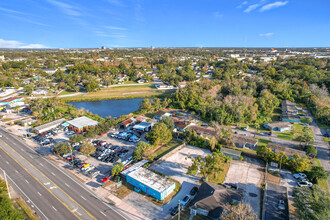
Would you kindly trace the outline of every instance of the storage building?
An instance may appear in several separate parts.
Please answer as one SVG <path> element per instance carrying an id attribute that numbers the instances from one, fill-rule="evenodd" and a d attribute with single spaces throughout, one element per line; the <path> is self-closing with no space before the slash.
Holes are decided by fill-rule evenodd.
<path id="1" fill-rule="evenodd" d="M 139 167 L 126 174 L 126 181 L 130 184 L 141 190 L 147 194 L 159 200 L 163 200 L 165 198 L 174 191 L 175 187 L 175 183 L 169 180 L 165 177 L 163 177 L 147 169 L 142 167 Z"/>
<path id="2" fill-rule="evenodd" d="M 97 126 L 98 122 L 85 116 L 83 116 L 74 119 L 67 122 L 69 125 L 69 129 L 75 131 L 76 133 L 80 133 L 86 131 L 91 127 Z"/>
<path id="3" fill-rule="evenodd" d="M 55 128 L 65 121 L 65 119 L 63 118 L 61 119 L 59 119 L 42 125 L 38 126 L 34 128 L 35 132 L 39 134 L 50 130 Z"/>

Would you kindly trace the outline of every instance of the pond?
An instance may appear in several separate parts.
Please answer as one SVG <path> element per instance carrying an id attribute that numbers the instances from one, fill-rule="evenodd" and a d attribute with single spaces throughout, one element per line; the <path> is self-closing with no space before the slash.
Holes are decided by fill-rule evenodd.
<path id="1" fill-rule="evenodd" d="M 137 98 L 133 99 L 126 99 L 110 100 L 94 101 L 90 101 L 78 102 L 66 103 L 78 108 L 82 108 L 94 114 L 96 114 L 104 118 L 111 116 L 112 118 L 116 117 L 120 117 L 122 115 L 127 115 L 139 109 L 139 103 L 144 99 L 142 98 Z"/>

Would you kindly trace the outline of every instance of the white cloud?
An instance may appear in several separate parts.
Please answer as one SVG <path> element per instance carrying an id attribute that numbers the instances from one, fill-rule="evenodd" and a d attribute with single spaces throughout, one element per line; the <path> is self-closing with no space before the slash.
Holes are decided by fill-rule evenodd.
<path id="1" fill-rule="evenodd" d="M 23 43 L 19 41 L 12 40 L 8 40 L 0 39 L 0 48 L 47 48 L 47 46 L 40 44 L 29 44 Z"/>
<path id="2" fill-rule="evenodd" d="M 274 33 L 272 32 L 268 32 L 270 33 L 262 33 L 258 35 L 261 37 L 269 37 L 274 35 Z"/>
<path id="3" fill-rule="evenodd" d="M 0 11 L 7 12 L 7 13 L 16 14 L 26 15 L 28 14 L 18 11 L 14 10 L 1 7 L 0 6 Z"/>
<path id="4" fill-rule="evenodd" d="M 248 13 L 256 9 L 261 5 L 259 4 L 254 4 L 249 6 L 247 6 L 249 7 L 245 9 L 244 12 L 247 13 Z"/>
<path id="5" fill-rule="evenodd" d="M 243 2 L 239 5 L 235 8 L 241 8 L 245 5 L 248 4 L 248 1 L 245 1 Z"/>
<path id="6" fill-rule="evenodd" d="M 49 3 L 57 7 L 64 13 L 70 16 L 81 16 L 81 14 L 77 9 L 77 7 L 75 7 L 66 3 L 61 2 L 56 0 L 47 0 Z"/>
<path id="7" fill-rule="evenodd" d="M 126 28 L 118 27 L 114 26 L 103 26 L 104 28 L 112 30 L 120 30 L 123 31 L 128 29 Z"/>
<path id="8" fill-rule="evenodd" d="M 219 12 L 215 12 L 214 15 L 216 18 L 222 18 L 224 15 Z"/>
<path id="9" fill-rule="evenodd" d="M 289 2 L 287 1 L 278 1 L 271 3 L 267 4 L 262 7 L 261 6 L 260 12 L 268 11 L 269 10 L 284 6 Z"/>

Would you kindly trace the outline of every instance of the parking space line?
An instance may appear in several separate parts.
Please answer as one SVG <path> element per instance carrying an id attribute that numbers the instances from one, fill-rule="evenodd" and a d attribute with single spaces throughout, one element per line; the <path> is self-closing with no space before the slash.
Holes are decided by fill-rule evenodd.
<path id="1" fill-rule="evenodd" d="M 101 214 L 105 216 L 107 215 L 101 211 L 100 212 Z"/>

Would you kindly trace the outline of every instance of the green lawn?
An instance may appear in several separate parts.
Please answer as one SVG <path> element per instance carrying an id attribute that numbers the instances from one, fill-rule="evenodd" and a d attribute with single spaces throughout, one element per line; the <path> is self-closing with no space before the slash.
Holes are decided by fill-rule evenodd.
<path id="1" fill-rule="evenodd" d="M 305 126 L 303 126 L 299 124 L 293 124 L 292 129 L 291 131 L 285 132 L 274 132 L 279 136 L 277 137 L 281 139 L 288 140 L 299 141 L 298 138 L 302 132 L 302 131 L 304 127 Z"/>
<path id="2" fill-rule="evenodd" d="M 76 93 L 76 91 L 70 90 L 66 90 L 62 91 L 59 95 L 67 95 Z"/>
<path id="3" fill-rule="evenodd" d="M 258 141 L 258 146 L 265 146 L 266 147 L 267 146 L 270 141 L 271 143 L 271 141 L 266 139 L 260 138 L 257 137 Z"/>
<path id="4" fill-rule="evenodd" d="M 159 158 L 165 155 L 176 148 L 177 147 L 181 145 L 182 143 L 182 141 L 178 141 L 173 139 L 170 143 L 162 147 L 161 147 L 155 151 L 153 155 L 154 155 L 155 158 Z"/>

